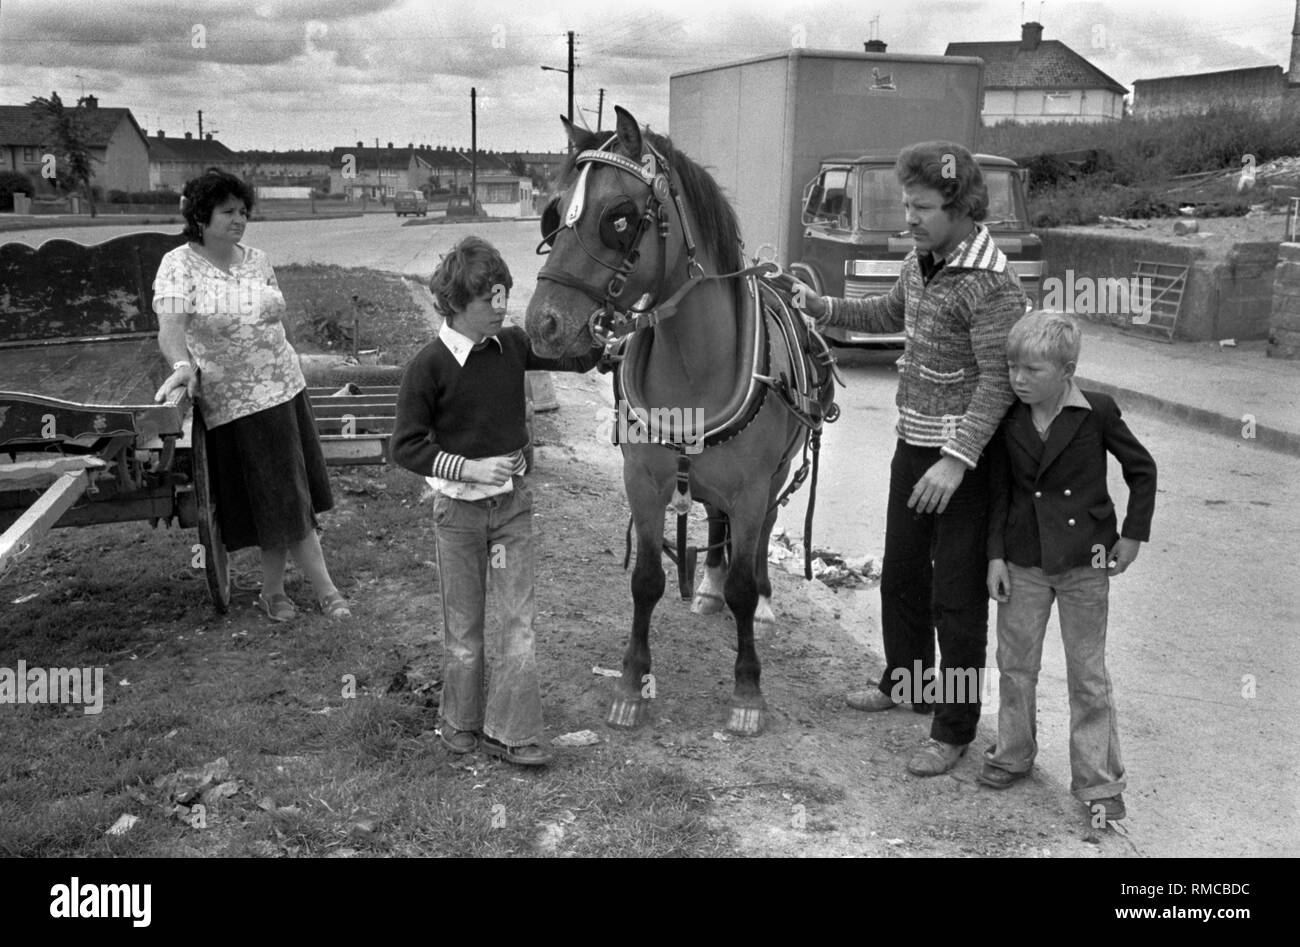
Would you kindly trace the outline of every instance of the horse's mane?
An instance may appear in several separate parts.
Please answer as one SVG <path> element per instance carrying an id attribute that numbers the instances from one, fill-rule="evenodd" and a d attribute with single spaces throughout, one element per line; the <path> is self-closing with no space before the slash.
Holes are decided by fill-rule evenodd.
<path id="1" fill-rule="evenodd" d="M 695 236 L 704 244 L 722 272 L 732 272 L 741 269 L 740 228 L 734 209 L 713 177 L 691 158 L 675 148 L 669 137 L 642 128 L 642 134 L 668 162 L 679 178 L 685 200 L 695 214 L 701 232 Z M 574 172 L 576 156 L 584 150 L 599 148 L 612 132 L 595 133 L 575 129 L 574 150 L 563 166 L 561 180 L 567 181 Z"/>

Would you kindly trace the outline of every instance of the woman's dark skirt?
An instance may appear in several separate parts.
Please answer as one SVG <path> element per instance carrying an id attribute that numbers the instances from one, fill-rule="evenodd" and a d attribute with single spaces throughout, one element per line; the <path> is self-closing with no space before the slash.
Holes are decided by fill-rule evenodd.
<path id="1" fill-rule="evenodd" d="M 217 519 L 224 547 L 232 551 L 251 546 L 273 549 L 285 548 L 306 538 L 317 526 L 316 514 L 331 509 L 333 504 L 327 470 L 318 438 L 315 421 L 305 389 L 287 402 L 208 430 L 209 467 Z"/>

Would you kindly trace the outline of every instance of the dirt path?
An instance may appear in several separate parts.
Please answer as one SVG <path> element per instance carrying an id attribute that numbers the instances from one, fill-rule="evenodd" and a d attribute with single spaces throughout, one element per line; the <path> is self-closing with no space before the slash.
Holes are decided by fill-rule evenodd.
<path id="1" fill-rule="evenodd" d="M 771 720 L 765 734 L 750 740 L 723 733 L 734 659 L 734 625 L 729 616 L 696 616 L 671 590 L 656 610 L 651 643 L 658 692 L 650 722 L 638 732 L 614 731 L 603 724 L 614 680 L 592 674 L 592 666 L 618 669 L 630 624 L 631 605 L 627 574 L 621 569 L 627 510 L 617 449 L 596 440 L 596 418 L 611 399 L 605 377 L 557 375 L 556 385 L 561 411 L 538 416 L 536 490 L 539 545 L 539 658 L 550 687 L 544 697 L 555 733 L 591 728 L 630 761 L 674 766 L 709 785 L 716 819 L 731 830 L 745 855 L 1016 856 L 1118 856 L 1136 854 L 1120 830 L 1096 832 L 1062 784 L 1041 774 L 1002 794 L 976 784 L 977 754 L 994 736 L 987 719 L 969 756 L 948 776 L 921 780 L 905 773 L 906 760 L 928 733 L 929 719 L 904 710 L 868 715 L 845 708 L 843 694 L 878 676 L 882 663 L 878 650 L 869 652 L 836 620 L 850 610 L 844 594 L 773 569 L 777 630 L 758 644 Z M 863 628 L 861 638 L 878 643 L 878 631 Z M 703 540 L 702 520 L 691 530 L 695 542 Z"/>

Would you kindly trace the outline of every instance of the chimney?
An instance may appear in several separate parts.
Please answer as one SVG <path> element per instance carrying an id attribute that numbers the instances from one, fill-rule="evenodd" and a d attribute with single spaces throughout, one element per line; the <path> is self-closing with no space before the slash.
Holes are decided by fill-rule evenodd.
<path id="1" fill-rule="evenodd" d="M 389 141 L 388 143 L 387 141 L 387 148 L 391 150 L 394 146 L 393 147 L 393 142 Z"/>
<path id="2" fill-rule="evenodd" d="M 165 131 L 159 128 L 156 133 L 157 138 L 161 139 L 165 138 Z"/>
<path id="3" fill-rule="evenodd" d="M 213 134 L 209 132 L 205 134 L 205 140 L 210 141 L 213 139 Z"/>
<path id="4" fill-rule="evenodd" d="M 1292 33 L 1292 38 L 1290 62 L 1290 70 L 1287 78 L 1289 85 L 1300 87 L 1300 0 L 1297 0 L 1295 18 Z"/>
<path id="5" fill-rule="evenodd" d="M 1019 49 L 1025 51 L 1033 51 L 1037 49 L 1042 40 L 1043 26 L 1036 22 L 1029 22 L 1022 25 L 1022 39 Z"/>
<path id="6" fill-rule="evenodd" d="M 358 149 L 365 147 L 364 146 L 363 142 L 359 141 L 355 144 Z"/>
<path id="7" fill-rule="evenodd" d="M 88 109 L 93 109 L 98 107 L 98 98 L 92 95 L 87 95 L 78 99 L 77 104 L 80 107 L 84 107 Z"/>
<path id="8" fill-rule="evenodd" d="M 864 42 L 864 51 L 870 53 L 885 53 L 887 44 L 881 40 L 877 39 L 872 39 Z"/>
<path id="9" fill-rule="evenodd" d="M 187 140 L 192 140 L 193 136 L 192 133 L 188 131 L 184 133 L 184 138 Z"/>

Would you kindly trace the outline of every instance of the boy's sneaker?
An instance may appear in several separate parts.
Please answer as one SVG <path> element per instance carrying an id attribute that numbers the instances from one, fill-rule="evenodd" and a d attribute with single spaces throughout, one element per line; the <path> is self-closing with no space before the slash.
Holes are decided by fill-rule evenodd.
<path id="1" fill-rule="evenodd" d="M 1090 814 L 1098 814 L 1097 807 L 1101 807 L 1107 822 L 1123 820 L 1126 816 L 1126 810 L 1121 793 L 1114 796 L 1086 801 Z"/>

